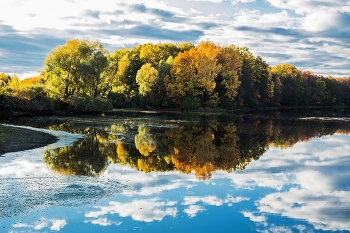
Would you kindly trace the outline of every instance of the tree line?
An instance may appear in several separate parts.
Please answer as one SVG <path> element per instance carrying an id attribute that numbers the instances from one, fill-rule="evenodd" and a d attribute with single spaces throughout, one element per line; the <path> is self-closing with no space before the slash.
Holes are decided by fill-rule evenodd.
<path id="1" fill-rule="evenodd" d="M 84 112 L 94 112 L 107 111 L 113 108 L 132 107 L 173 108 L 182 109 L 215 108 L 232 109 L 246 107 L 303 106 L 341 106 L 350 105 L 350 78 L 340 78 L 326 77 L 314 74 L 309 71 L 299 71 L 296 67 L 289 64 L 282 64 L 272 67 L 259 56 L 255 57 L 247 47 L 227 46 L 220 46 L 208 41 L 203 41 L 196 46 L 192 43 L 175 44 L 171 43 L 151 44 L 153 43 L 138 45 L 130 49 L 125 48 L 109 53 L 100 42 L 74 39 L 54 49 L 49 53 L 39 76 L 20 81 L 16 75 L 11 76 L 0 72 L 0 95 L 2 101 L 8 100 L 22 110 L 43 111 L 58 109 L 65 109 Z"/>

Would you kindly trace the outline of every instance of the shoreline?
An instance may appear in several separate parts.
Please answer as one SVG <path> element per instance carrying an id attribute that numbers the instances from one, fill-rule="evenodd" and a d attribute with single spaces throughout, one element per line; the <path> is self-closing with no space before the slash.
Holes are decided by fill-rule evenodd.
<path id="1" fill-rule="evenodd" d="M 7 136 L 1 137 L 0 146 L 0 157 L 3 157 L 4 154 L 12 152 L 16 152 L 28 150 L 43 147 L 58 141 L 58 137 L 55 136 L 49 133 L 42 132 L 31 129 L 22 128 L 14 126 L 0 124 L 0 130 L 10 132 Z"/>

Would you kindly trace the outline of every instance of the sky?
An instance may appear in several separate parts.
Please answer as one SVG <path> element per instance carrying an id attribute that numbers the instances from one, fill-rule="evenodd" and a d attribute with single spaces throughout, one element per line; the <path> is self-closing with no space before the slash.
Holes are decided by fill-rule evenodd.
<path id="1" fill-rule="evenodd" d="M 39 70 L 43 68 L 45 59 L 50 51 L 69 40 L 74 38 L 91 40 L 99 40 L 111 52 L 124 47 L 131 48 L 136 45 L 150 42 L 155 44 L 169 42 L 173 43 L 211 41 L 219 45 L 226 46 L 231 44 L 248 47 L 255 56 L 260 56 L 272 66 L 279 64 L 288 63 L 303 71 L 311 71 L 316 74 L 337 77 L 350 76 L 350 0 L 196 0 L 129 0 L 125 1 L 103 0 L 62 0 L 58 1 L 32 0 L 6 0 L 0 2 L 0 71 L 11 75 L 15 73 L 21 78 L 37 75 Z"/>

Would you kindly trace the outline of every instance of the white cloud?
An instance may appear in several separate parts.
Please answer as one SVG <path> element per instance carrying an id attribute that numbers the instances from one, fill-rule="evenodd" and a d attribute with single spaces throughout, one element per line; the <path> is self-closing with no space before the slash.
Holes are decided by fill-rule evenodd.
<path id="1" fill-rule="evenodd" d="M 255 2 L 255 0 L 231 0 L 231 4 L 234 5 L 238 4 L 239 3 L 248 3 Z"/>
<path id="2" fill-rule="evenodd" d="M 150 222 L 163 220 L 162 219 L 167 216 L 175 217 L 177 213 L 177 208 L 173 207 L 177 202 L 171 201 L 162 201 L 157 198 L 151 198 L 153 199 L 135 200 L 129 203 L 111 202 L 110 201 L 109 206 L 105 206 L 97 207 L 101 210 L 96 211 L 92 211 L 84 215 L 89 218 L 98 218 L 107 214 L 118 214 L 122 217 L 126 217 L 130 216 L 133 219 L 137 221 Z"/>
<path id="3" fill-rule="evenodd" d="M 26 78 L 35 77 L 40 75 L 40 73 L 38 72 L 26 72 L 24 73 L 16 74 L 19 78 L 20 79 L 22 80 Z"/>
<path id="4" fill-rule="evenodd" d="M 19 223 L 13 224 L 13 227 L 16 228 L 27 228 L 35 230 L 41 230 L 47 228 L 51 230 L 52 231 L 60 231 L 63 227 L 67 225 L 67 221 L 63 219 L 50 219 L 44 218 L 42 217 L 39 221 L 33 224 L 29 224 Z"/>
<path id="5" fill-rule="evenodd" d="M 257 202 L 258 209 L 263 213 L 267 213 L 280 214 L 287 217 L 295 219 L 304 219 L 315 226 L 316 229 L 329 230 L 350 230 L 347 218 L 347 215 L 341 214 L 346 212 L 346 207 L 350 200 L 350 191 L 341 191 L 335 190 L 332 186 L 332 179 L 323 173 L 315 171 L 310 171 L 308 172 L 304 172 L 296 173 L 295 181 L 293 181 L 301 187 L 295 188 L 291 188 L 289 191 L 272 193 L 266 196 Z"/>
<path id="6" fill-rule="evenodd" d="M 292 227 L 283 226 L 279 226 L 271 225 L 273 226 L 269 227 L 267 232 L 272 233 L 282 233 L 280 232 L 287 233 L 291 233 L 293 232 L 291 228 Z"/>
<path id="7" fill-rule="evenodd" d="M 340 13 L 350 13 L 350 1 L 340 2 L 336 2 L 329 0 L 322 1 L 312 0 L 306 0 L 308 1 L 300 0 L 289 0 L 285 1 L 273 0 L 266 0 L 273 6 L 282 9 L 293 11 L 302 16 L 300 20 L 302 23 L 302 29 L 313 31 L 320 31 L 337 25 L 339 18 Z"/>
<path id="8" fill-rule="evenodd" d="M 267 218 L 265 216 L 261 215 L 255 215 L 256 213 L 249 212 L 247 211 L 243 211 L 242 214 L 246 217 L 248 217 L 251 221 L 256 222 L 266 222 Z"/>
<path id="9" fill-rule="evenodd" d="M 42 0 L 29 0 L 20 5 L 17 5 L 15 0 L 8 1 L 2 1 L 0 4 L 0 20 L 2 20 L 4 24 L 12 26 L 15 29 L 22 31 L 31 31 L 31 34 L 37 28 L 51 28 L 53 24 L 56 30 L 61 30 L 74 29 L 85 30 L 111 27 L 111 21 L 122 22 L 125 20 L 129 20 L 142 23 L 148 22 L 156 17 L 154 14 L 143 12 L 137 12 L 129 8 L 136 4 L 142 4 L 148 7 L 153 7 L 160 9 L 172 11 L 177 14 L 186 14 L 184 11 L 174 7 L 170 7 L 157 1 L 149 1 L 145 2 L 141 1 L 106 1 L 102 4 L 98 1 L 94 0 L 82 1 L 83 0 L 71 1 L 52 2 L 48 3 Z M 85 14 L 91 11 L 92 8 L 98 17 L 89 17 Z M 22 17 L 13 17 L 12 12 L 16 12 Z M 27 22 L 24 25 L 23 21 Z"/>
<path id="10" fill-rule="evenodd" d="M 214 206 L 223 206 L 221 205 L 226 204 L 230 205 L 234 203 L 237 203 L 242 201 L 249 200 L 249 198 L 241 197 L 232 197 L 231 195 L 227 195 L 226 198 L 222 198 L 224 199 L 211 195 L 207 196 L 203 196 L 205 197 L 197 196 L 185 196 L 182 204 L 185 205 L 193 205 L 199 202 L 201 202 L 204 204 Z"/>
<path id="11" fill-rule="evenodd" d="M 180 188 L 191 188 L 199 183 L 195 176 L 188 177 L 186 174 L 181 174 L 177 172 L 168 172 L 160 175 L 159 173 L 152 172 L 145 174 L 132 168 L 128 167 L 124 167 L 117 165 L 113 166 L 109 166 L 105 175 L 103 176 L 107 179 L 118 179 L 119 182 L 125 183 L 131 186 L 142 186 L 138 189 L 134 190 L 126 190 L 126 195 L 132 196 L 136 194 L 143 196 L 149 196 L 159 194 L 163 192 L 168 191 L 174 190 Z"/>
<path id="12" fill-rule="evenodd" d="M 35 225 L 34 228 L 36 230 L 40 230 L 44 228 L 48 227 L 48 222 L 43 221 L 43 222 L 40 223 L 40 222 Z"/>
<path id="13" fill-rule="evenodd" d="M 50 230 L 55 231 L 59 231 L 67 224 L 66 220 L 62 220 L 55 219 L 51 220 L 52 226 L 51 225 Z"/>
<path id="14" fill-rule="evenodd" d="M 223 0 L 186 0 L 186 1 L 201 2 L 208 2 L 217 3 L 221 3 L 225 1 Z"/>
<path id="15" fill-rule="evenodd" d="M 207 209 L 205 209 L 202 207 L 198 205 L 191 205 L 187 207 L 184 211 L 188 216 L 192 218 L 193 217 L 194 217 L 200 212 L 202 212 L 206 210 Z"/>
<path id="16" fill-rule="evenodd" d="M 95 225 L 105 226 L 109 226 L 113 225 L 118 226 L 122 224 L 122 222 L 117 222 L 111 221 L 106 218 L 100 218 L 92 220 L 87 220 L 83 222 L 87 223 L 89 222 Z"/>

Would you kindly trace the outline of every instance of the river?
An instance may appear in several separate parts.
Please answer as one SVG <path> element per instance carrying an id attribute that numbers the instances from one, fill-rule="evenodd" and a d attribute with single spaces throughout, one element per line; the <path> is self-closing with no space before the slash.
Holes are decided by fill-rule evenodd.
<path id="1" fill-rule="evenodd" d="M 129 231 L 152 232 L 350 232 L 350 114 L 346 112 L 337 113 L 309 111 L 302 114 L 281 113 L 208 115 L 152 114 L 118 114 L 103 116 L 61 116 L 25 117 L 14 119 L 11 123 L 54 134 L 59 138 L 58 142 L 39 149 L 4 154 L 0 159 L 0 232 L 120 232 Z"/>

